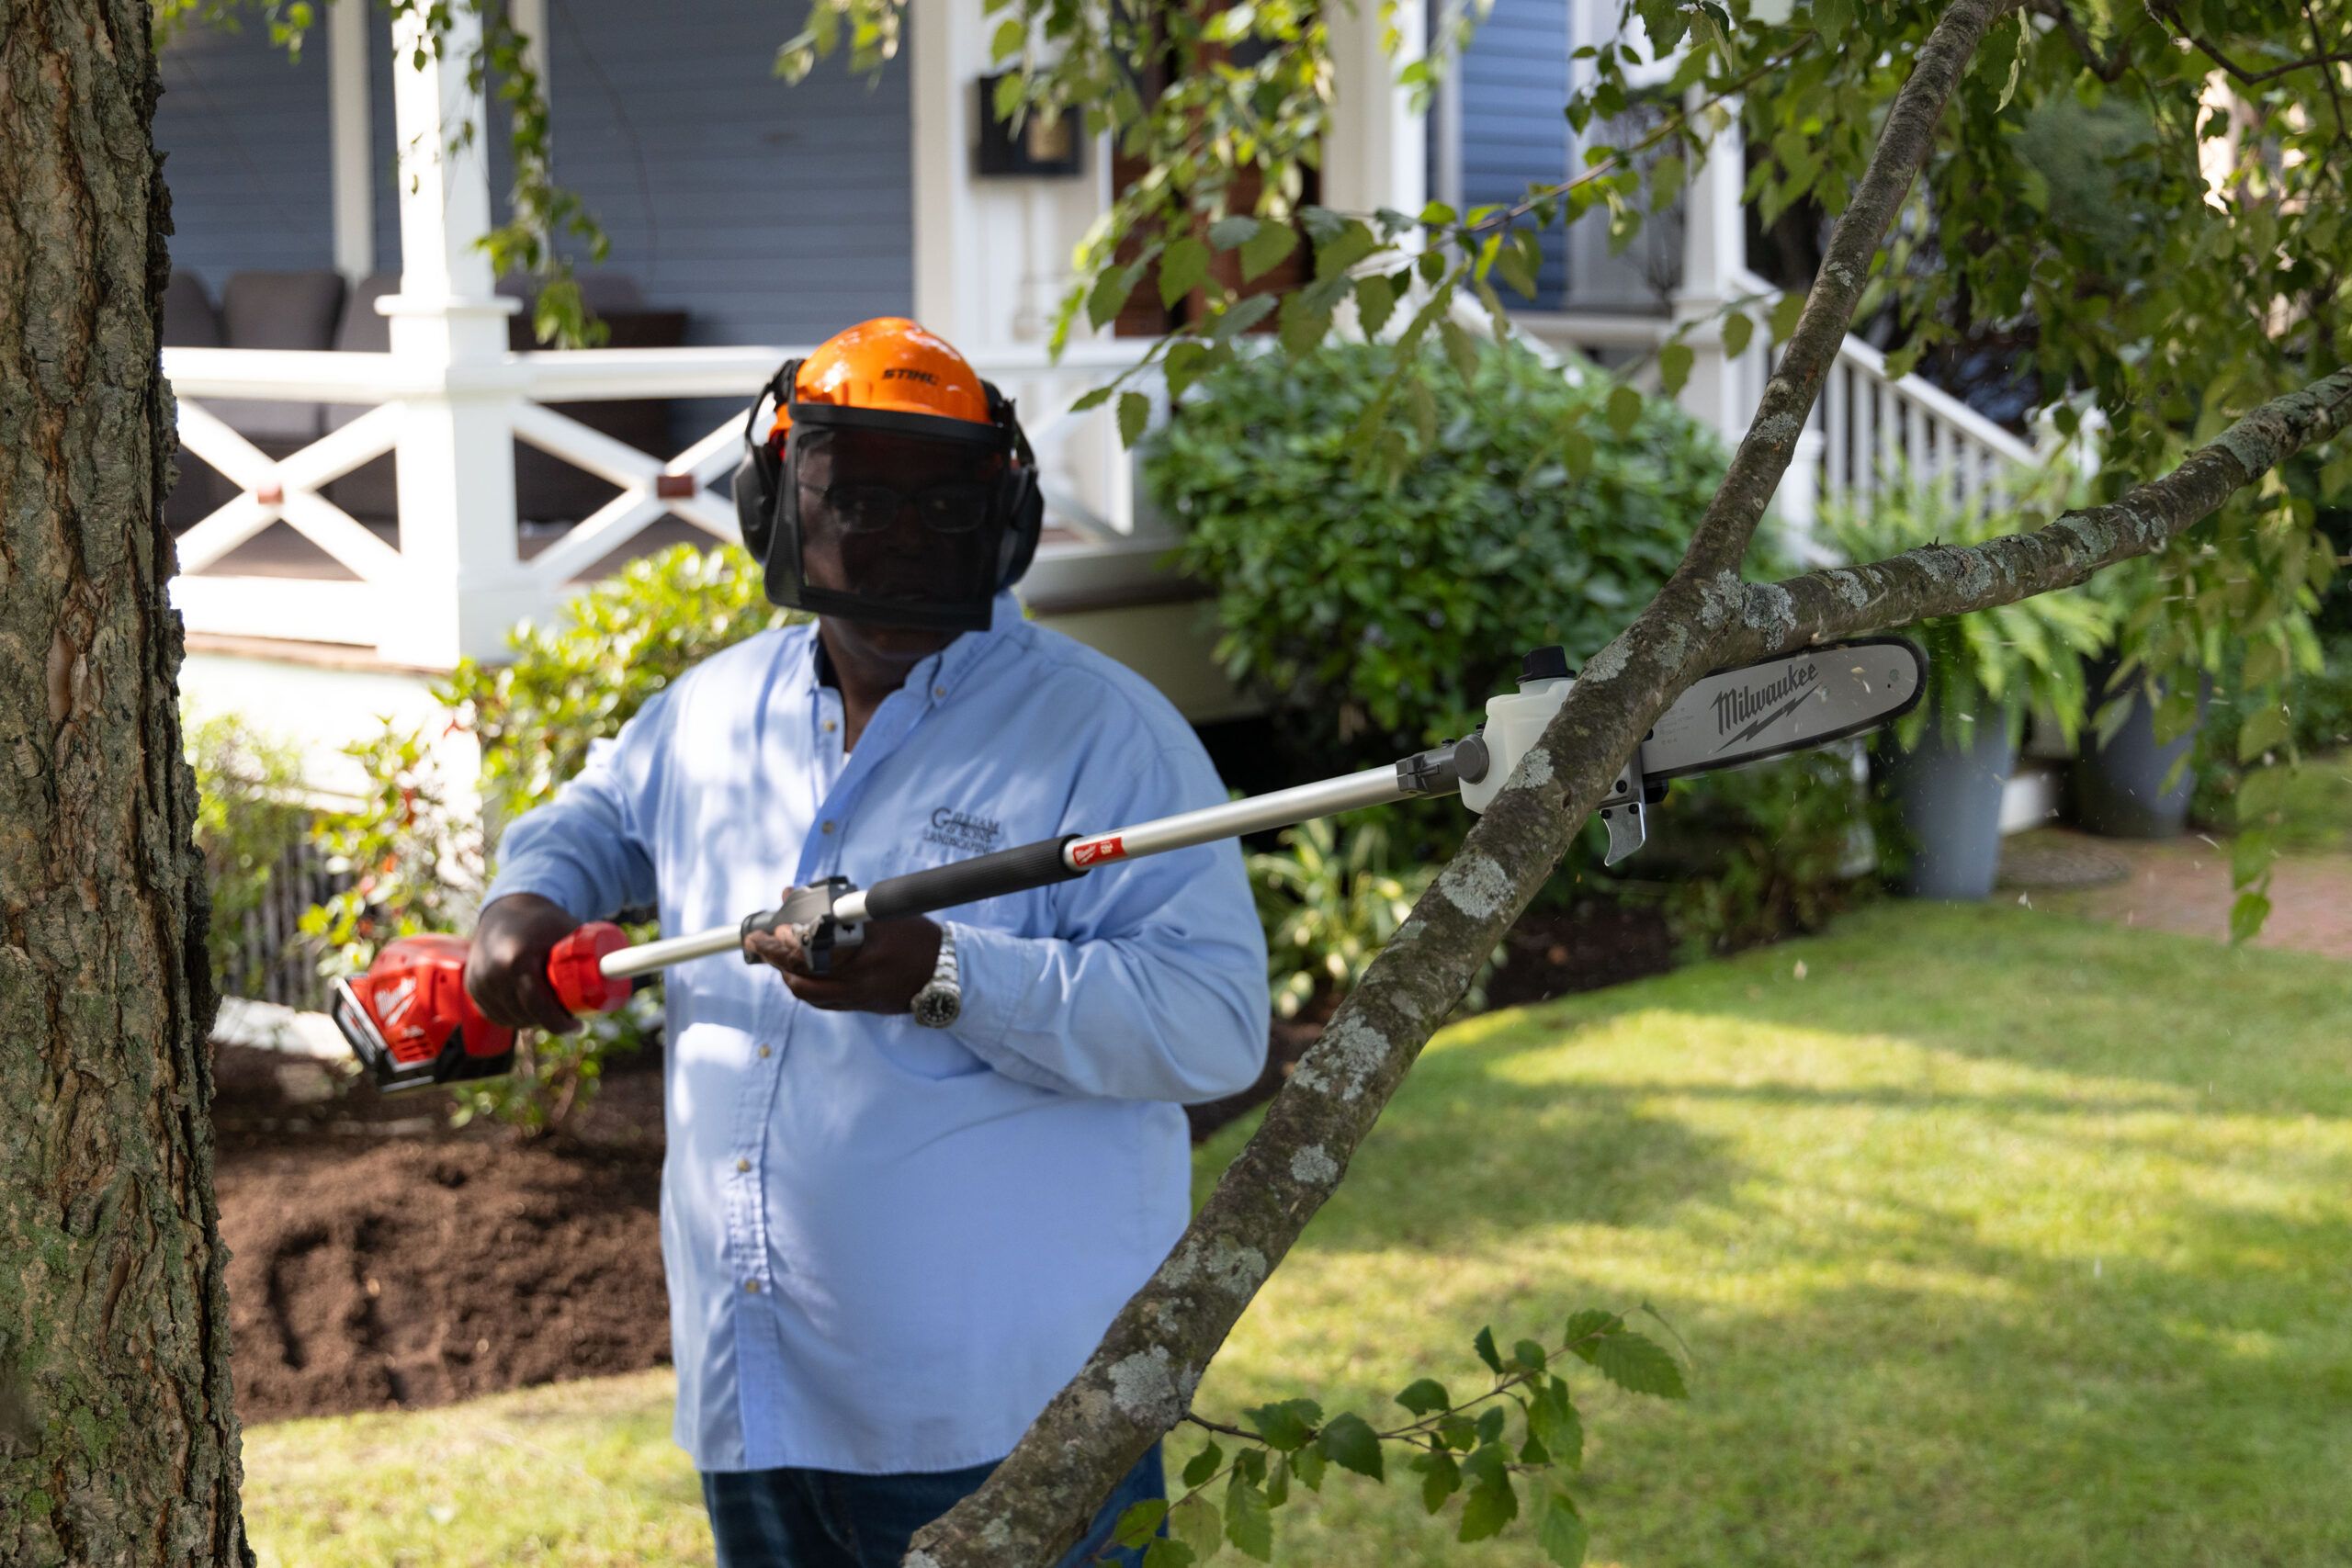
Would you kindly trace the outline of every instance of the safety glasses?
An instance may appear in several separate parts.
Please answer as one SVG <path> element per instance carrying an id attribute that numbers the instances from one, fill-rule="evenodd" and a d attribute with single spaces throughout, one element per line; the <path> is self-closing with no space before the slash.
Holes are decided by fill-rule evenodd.
<path id="1" fill-rule="evenodd" d="M 901 516 L 908 516 L 930 532 L 947 536 L 974 532 L 986 522 L 990 497 L 989 487 L 976 481 L 949 481 L 906 489 L 883 481 L 868 479 L 829 483 L 802 503 L 808 509 L 812 502 L 841 533 L 853 536 L 878 533 L 897 525 Z"/>

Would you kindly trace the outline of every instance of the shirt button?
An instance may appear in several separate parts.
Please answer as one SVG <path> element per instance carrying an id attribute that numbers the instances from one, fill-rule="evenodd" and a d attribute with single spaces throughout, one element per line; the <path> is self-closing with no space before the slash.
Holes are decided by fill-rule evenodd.
<path id="1" fill-rule="evenodd" d="M 766 1058 L 772 1055 L 772 1047 L 766 1044 L 761 1044 L 758 1049 L 759 1057 Z"/>
<path id="2" fill-rule="evenodd" d="M 739 1157 L 736 1163 L 736 1169 L 740 1172 L 747 1172 L 751 1168 L 751 1161 L 746 1157 Z"/>
<path id="3" fill-rule="evenodd" d="M 933 687 L 933 694 L 935 698 L 944 699 L 948 694 L 948 689 L 942 683 Z"/>
<path id="4" fill-rule="evenodd" d="M 837 728 L 836 721 L 828 718 L 821 726 L 824 732 L 830 734 L 835 732 Z"/>
<path id="5" fill-rule="evenodd" d="M 821 823 L 821 832 L 826 835 L 833 834 L 837 827 L 833 820 L 828 819 Z"/>
<path id="6" fill-rule="evenodd" d="M 744 1289 L 747 1293 L 757 1294 L 760 1290 L 760 1283 L 757 1279 L 744 1280 Z"/>

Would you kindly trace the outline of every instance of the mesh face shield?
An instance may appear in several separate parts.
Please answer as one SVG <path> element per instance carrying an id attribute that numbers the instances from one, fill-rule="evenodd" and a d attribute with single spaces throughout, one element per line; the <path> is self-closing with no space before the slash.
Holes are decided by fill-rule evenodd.
<path id="1" fill-rule="evenodd" d="M 986 426 L 964 425 L 972 436 L 960 436 L 954 422 L 924 420 L 947 431 L 917 434 L 838 425 L 802 415 L 789 433 L 783 498 L 795 550 L 772 550 L 767 567 L 771 592 L 786 586 L 808 610 L 880 623 L 939 629 L 985 628 L 1003 564 L 1006 524 L 996 500 L 1007 458 L 1002 439 Z M 779 567 L 791 581 L 778 583 Z"/>

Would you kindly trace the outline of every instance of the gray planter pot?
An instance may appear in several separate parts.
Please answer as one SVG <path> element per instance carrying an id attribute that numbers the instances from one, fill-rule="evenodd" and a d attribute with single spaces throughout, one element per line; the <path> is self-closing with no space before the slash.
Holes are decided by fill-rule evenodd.
<path id="1" fill-rule="evenodd" d="M 1881 773 L 1912 850 L 1909 867 L 1896 881 L 1897 890 L 1909 897 L 1972 901 L 1986 899 L 1993 888 L 1999 858 L 2001 808 L 2005 786 L 2016 758 L 1998 715 L 1980 719 L 1958 746 L 1945 739 L 1939 717 L 1931 715 L 1918 746 L 1905 752 L 1890 741 L 1882 748 Z"/>
<path id="2" fill-rule="evenodd" d="M 2168 789 L 2165 784 L 2176 762 L 2192 750 L 2197 727 L 2162 746 L 2155 741 L 2155 707 L 2143 686 L 2133 694 L 2126 721 L 2109 742 L 2101 747 L 2094 728 L 2086 723 L 2071 778 L 2075 820 L 2086 829 L 2104 836 L 2144 840 L 2164 839 L 2180 835 L 2186 829 L 2194 786 L 2192 772 L 2185 766 Z M 2211 687 L 2210 680 L 2200 682 L 2197 721 L 2201 725 Z M 2092 680 L 2103 704 L 2109 669 L 2094 668 Z"/>

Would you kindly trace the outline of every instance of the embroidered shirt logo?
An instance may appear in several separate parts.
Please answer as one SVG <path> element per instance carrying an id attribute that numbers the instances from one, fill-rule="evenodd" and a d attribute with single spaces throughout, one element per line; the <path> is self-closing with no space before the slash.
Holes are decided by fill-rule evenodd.
<path id="1" fill-rule="evenodd" d="M 1002 835 L 1002 827 L 998 821 L 943 807 L 931 813 L 928 826 L 922 835 L 922 842 L 942 846 L 963 855 L 973 855 L 993 852 Z"/>

